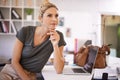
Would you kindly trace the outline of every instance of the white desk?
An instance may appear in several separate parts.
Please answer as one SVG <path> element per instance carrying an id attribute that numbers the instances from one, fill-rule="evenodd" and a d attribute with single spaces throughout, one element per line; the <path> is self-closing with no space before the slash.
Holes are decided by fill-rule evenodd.
<path id="1" fill-rule="evenodd" d="M 45 66 L 43 70 L 43 75 L 45 79 L 46 80 L 91 80 L 92 76 L 93 75 L 70 75 L 58 74 L 56 73 L 54 68 L 52 64 L 52 66 L 47 65 L 49 66 Z M 115 68 L 119 66 L 120 68 L 120 58 L 113 57 L 109 56 L 108 61 L 108 66 L 112 68 Z M 65 68 L 70 66 L 65 65 Z M 119 80 L 120 80 L 120 79 L 119 78 Z"/>
<path id="2" fill-rule="evenodd" d="M 52 66 L 45 66 L 43 70 L 43 75 L 45 79 L 46 80 L 91 80 L 92 76 L 93 75 L 70 75 L 58 74 L 56 73 L 54 67 Z M 65 65 L 65 68 L 69 67 Z"/>

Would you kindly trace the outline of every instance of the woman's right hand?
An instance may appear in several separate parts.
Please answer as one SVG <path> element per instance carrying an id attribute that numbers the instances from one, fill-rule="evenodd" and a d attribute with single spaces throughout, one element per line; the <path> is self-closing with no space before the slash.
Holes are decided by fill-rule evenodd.
<path id="1" fill-rule="evenodd" d="M 28 77 L 21 80 L 33 80 Z"/>
<path id="2" fill-rule="evenodd" d="M 26 75 L 28 75 L 22 80 L 38 80 L 36 78 L 36 74 L 34 73 L 32 73 L 28 71 L 24 70 Z"/>

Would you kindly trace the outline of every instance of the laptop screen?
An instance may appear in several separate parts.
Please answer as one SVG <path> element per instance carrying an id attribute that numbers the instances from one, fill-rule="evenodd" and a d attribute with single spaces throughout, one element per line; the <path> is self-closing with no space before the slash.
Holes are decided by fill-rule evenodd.
<path id="1" fill-rule="evenodd" d="M 89 56 L 88 56 L 86 64 L 85 63 L 84 68 L 87 72 L 91 73 L 93 68 L 94 68 L 95 63 L 98 51 L 98 48 L 96 47 L 90 47 Z"/>

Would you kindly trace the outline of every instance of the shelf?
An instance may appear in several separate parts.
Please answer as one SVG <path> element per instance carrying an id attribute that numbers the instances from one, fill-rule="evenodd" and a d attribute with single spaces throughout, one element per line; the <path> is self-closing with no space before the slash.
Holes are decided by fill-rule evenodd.
<path id="1" fill-rule="evenodd" d="M 22 9 L 20 8 L 12 8 L 11 11 L 11 19 L 18 19 L 16 20 L 21 19 L 22 19 Z"/>
<path id="2" fill-rule="evenodd" d="M 26 21 L 25 23 L 24 21 L 24 26 L 35 26 L 34 22 L 32 21 Z"/>
<path id="3" fill-rule="evenodd" d="M 6 8 L 0 7 L 0 10 L 2 14 L 4 20 L 5 19 L 10 19 L 10 14 L 9 16 L 10 9 L 5 7 Z"/>
<path id="4" fill-rule="evenodd" d="M 12 0 L 11 4 L 12 2 L 12 7 L 22 7 L 24 2 L 22 1 L 24 0 Z"/>
<path id="5" fill-rule="evenodd" d="M 34 7 L 39 8 L 42 2 L 42 0 L 36 0 L 35 6 L 36 4 L 36 6 Z"/>
<path id="6" fill-rule="evenodd" d="M 35 0 L 24 0 L 24 7 L 27 8 L 33 8 L 35 3 Z"/>
<path id="7" fill-rule="evenodd" d="M 0 8 L 0 12 L 2 13 L 3 18 L 0 18 L 0 22 L 3 23 L 1 22 L 5 22 L 7 26 L 8 32 L 6 32 L 0 31 L 0 35 L 15 35 L 17 31 L 21 29 L 22 27 L 29 26 L 35 26 L 40 25 L 38 18 L 39 12 L 39 8 L 41 4 L 42 0 L 0 0 L 0 6 L 1 4 Z M 31 16 L 32 14 L 32 18 L 30 19 L 27 18 L 27 17 L 26 9 L 31 9 L 33 10 Z M 3 25 L 4 24 L 0 25 L 0 29 L 2 27 L 3 29 Z"/>
<path id="8" fill-rule="evenodd" d="M 27 21 L 31 20 L 29 21 L 34 20 L 34 15 L 35 11 L 34 13 L 34 8 L 24 8 L 24 20 L 29 20 Z M 29 16 L 31 15 L 31 18 L 29 19 L 26 17 Z"/>
<path id="9" fill-rule="evenodd" d="M 0 0 L 0 5 L 5 7 L 9 7 L 10 5 L 10 1 L 12 0 Z"/>
<path id="10" fill-rule="evenodd" d="M 10 25 L 9 21 L 0 21 L 0 33 L 9 33 L 10 32 L 10 28 L 9 25 Z"/>
<path id="11" fill-rule="evenodd" d="M 13 29 L 13 30 L 15 33 L 21 29 L 22 25 L 22 21 L 11 21 L 11 26 Z"/>
<path id="12" fill-rule="evenodd" d="M 10 21 L 10 19 L 0 19 L 0 21 Z"/>
<path id="13" fill-rule="evenodd" d="M 34 11 L 35 13 L 34 20 L 38 21 L 39 12 L 39 8 L 35 8 Z"/>
<path id="14" fill-rule="evenodd" d="M 0 36 L 7 36 L 12 35 L 13 36 L 17 34 L 14 33 L 0 33 Z"/>

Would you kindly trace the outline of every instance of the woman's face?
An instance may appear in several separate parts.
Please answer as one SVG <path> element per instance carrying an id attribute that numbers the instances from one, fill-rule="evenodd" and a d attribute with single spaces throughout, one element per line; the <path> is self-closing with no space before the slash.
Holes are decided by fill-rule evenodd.
<path id="1" fill-rule="evenodd" d="M 43 15 L 42 19 L 41 17 L 42 23 L 42 24 L 45 28 L 46 27 L 51 30 L 51 29 L 55 29 L 55 28 L 58 24 L 58 10 L 56 8 L 52 7 L 48 9 L 47 9 Z"/>

